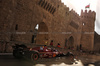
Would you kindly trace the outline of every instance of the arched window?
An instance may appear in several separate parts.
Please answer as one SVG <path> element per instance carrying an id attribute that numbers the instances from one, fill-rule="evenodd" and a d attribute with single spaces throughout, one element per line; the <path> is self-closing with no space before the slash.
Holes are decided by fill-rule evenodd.
<path id="1" fill-rule="evenodd" d="M 52 8 L 50 12 L 51 13 L 52 13 L 53 7 Z"/>
<path id="2" fill-rule="evenodd" d="M 39 6 L 42 2 L 42 0 L 40 0 L 39 2 Z"/>
<path id="3" fill-rule="evenodd" d="M 83 23 L 83 27 L 85 24 L 86 23 Z"/>
<path id="4" fill-rule="evenodd" d="M 56 8 L 55 8 L 52 13 L 53 15 L 56 10 Z"/>
<path id="5" fill-rule="evenodd" d="M 49 5 L 49 3 L 46 8 L 46 11 L 48 9 Z"/>
<path id="6" fill-rule="evenodd" d="M 15 29 L 16 30 L 18 30 L 18 24 L 16 24 Z"/>
<path id="7" fill-rule="evenodd" d="M 68 40 L 68 44 L 67 45 L 69 49 L 74 48 L 74 38 L 71 36 Z"/>
<path id="8" fill-rule="evenodd" d="M 38 31 L 39 25 L 38 23 L 35 27 L 36 31 L 37 29 Z"/>
<path id="9" fill-rule="evenodd" d="M 41 5 L 41 7 L 44 5 L 45 1 L 43 1 Z"/>
<path id="10" fill-rule="evenodd" d="M 44 6 L 44 10 L 47 4 L 47 1 Z"/>
<path id="11" fill-rule="evenodd" d="M 48 10 L 49 12 L 52 6 L 51 4 Z"/>

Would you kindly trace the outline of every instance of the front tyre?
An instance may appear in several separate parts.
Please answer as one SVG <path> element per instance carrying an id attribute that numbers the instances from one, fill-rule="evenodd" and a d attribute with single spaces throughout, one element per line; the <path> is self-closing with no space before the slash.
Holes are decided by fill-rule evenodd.
<path id="1" fill-rule="evenodd" d="M 13 50 L 13 56 L 16 58 L 22 58 L 23 56 L 21 52 L 17 50 Z"/>

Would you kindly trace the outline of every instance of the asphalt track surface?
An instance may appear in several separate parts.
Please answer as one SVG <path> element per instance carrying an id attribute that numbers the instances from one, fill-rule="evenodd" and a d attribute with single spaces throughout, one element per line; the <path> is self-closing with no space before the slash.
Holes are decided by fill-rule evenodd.
<path id="1" fill-rule="evenodd" d="M 35 66 L 37 64 L 46 64 L 44 65 L 49 66 L 53 64 L 59 64 L 64 63 L 69 65 L 73 65 L 72 64 L 74 61 L 67 57 L 63 57 L 53 58 L 42 58 L 41 60 L 41 58 L 37 61 L 30 61 L 30 59 L 23 58 L 21 59 L 17 59 L 14 57 L 13 57 L 12 53 L 8 53 L 10 54 L 0 54 L 0 66 Z M 100 61 L 96 61 L 98 62 L 91 62 L 83 65 L 85 66 L 89 66 L 89 64 L 93 64 L 95 66 L 100 66 Z M 84 58 L 80 58 L 80 59 L 84 61 Z M 88 61 L 89 61 L 89 60 L 88 59 Z"/>

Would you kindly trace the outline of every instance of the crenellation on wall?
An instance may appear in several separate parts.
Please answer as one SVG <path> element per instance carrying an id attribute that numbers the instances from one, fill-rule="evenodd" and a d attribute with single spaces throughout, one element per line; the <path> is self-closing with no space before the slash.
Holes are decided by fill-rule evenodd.
<path id="1" fill-rule="evenodd" d="M 71 12 L 71 14 L 75 16 L 76 17 L 78 18 L 76 19 L 80 19 L 79 13 L 78 15 L 73 9 L 69 12 Z"/>
<path id="2" fill-rule="evenodd" d="M 86 9 L 84 13 L 82 9 L 81 12 L 82 10 L 81 14 L 81 18 L 90 19 L 91 21 L 91 19 L 95 20 L 95 16 L 97 14 L 93 11 L 89 10 L 88 12 Z"/>

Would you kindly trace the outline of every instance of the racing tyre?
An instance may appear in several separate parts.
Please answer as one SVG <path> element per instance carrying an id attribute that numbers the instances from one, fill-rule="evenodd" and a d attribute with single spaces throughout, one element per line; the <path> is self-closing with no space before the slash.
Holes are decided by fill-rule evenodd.
<path id="1" fill-rule="evenodd" d="M 31 60 L 34 61 L 38 60 L 39 58 L 39 54 L 37 53 L 32 53 L 31 56 Z"/>

